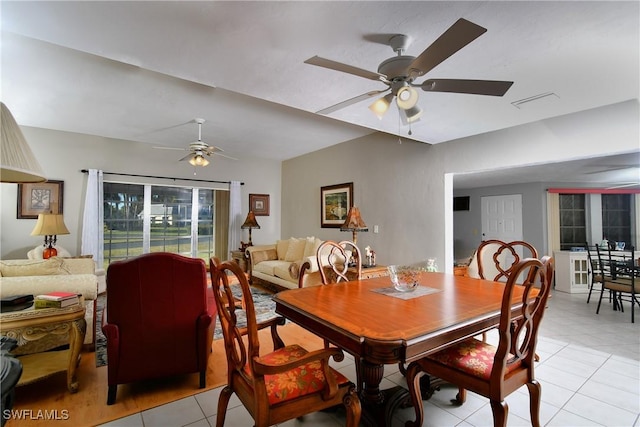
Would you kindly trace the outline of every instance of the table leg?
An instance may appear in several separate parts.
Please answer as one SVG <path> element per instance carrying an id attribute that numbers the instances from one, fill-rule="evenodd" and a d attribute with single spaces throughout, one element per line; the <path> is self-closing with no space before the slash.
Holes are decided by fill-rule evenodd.
<path id="1" fill-rule="evenodd" d="M 80 319 L 72 322 L 71 328 L 69 332 L 69 364 L 67 372 L 67 384 L 68 390 L 72 393 L 78 392 L 78 384 L 76 370 L 79 364 L 81 355 L 80 354 L 84 339 L 86 328 L 86 323 L 84 319 Z"/>
<path id="2" fill-rule="evenodd" d="M 384 374 L 384 365 L 378 364 L 374 364 L 363 361 L 362 366 L 362 373 L 364 385 L 361 395 L 361 403 L 363 408 L 362 415 L 362 422 L 369 427 L 386 427 L 391 426 L 393 413 L 398 407 L 405 406 L 410 402 L 408 390 L 400 386 L 385 390 L 380 390 L 379 386 Z"/>

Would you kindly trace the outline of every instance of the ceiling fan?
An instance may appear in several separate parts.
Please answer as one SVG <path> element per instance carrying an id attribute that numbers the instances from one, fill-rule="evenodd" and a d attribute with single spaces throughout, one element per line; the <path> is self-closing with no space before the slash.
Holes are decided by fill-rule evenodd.
<path id="1" fill-rule="evenodd" d="M 424 75 L 465 46 L 487 31 L 485 28 L 462 18 L 457 21 L 417 57 L 403 55 L 410 42 L 409 36 L 401 34 L 392 35 L 388 42 L 397 55 L 382 62 L 374 72 L 316 56 L 303 62 L 347 73 L 384 83 L 388 87 L 381 90 L 375 90 L 339 103 L 319 111 L 320 114 L 328 114 L 371 97 L 387 92 L 390 92 L 377 100 L 369 107 L 380 120 L 389 108 L 391 102 L 395 97 L 403 123 L 409 124 L 420 119 L 422 111 L 418 105 L 418 93 L 416 87 L 428 92 L 445 92 L 497 96 L 503 96 L 514 82 L 508 81 L 452 79 L 429 79 L 417 84 L 416 79 Z"/>
<path id="2" fill-rule="evenodd" d="M 159 146 L 154 148 L 160 149 L 185 150 L 190 150 L 189 154 L 178 160 L 183 161 L 188 160 L 191 165 L 206 167 L 210 162 L 204 157 L 207 156 L 217 155 L 234 160 L 239 160 L 235 158 L 224 154 L 222 154 L 222 149 L 216 146 L 209 145 L 202 141 L 201 132 L 202 125 L 205 121 L 205 119 L 199 118 L 195 118 L 193 121 L 198 124 L 198 140 L 190 143 L 188 148 L 163 147 Z"/>

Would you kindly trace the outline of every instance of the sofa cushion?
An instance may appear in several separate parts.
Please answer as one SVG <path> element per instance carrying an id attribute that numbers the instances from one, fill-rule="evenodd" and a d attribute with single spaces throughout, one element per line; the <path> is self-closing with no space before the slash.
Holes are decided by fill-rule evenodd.
<path id="1" fill-rule="evenodd" d="M 278 265 L 274 267 L 274 276 L 288 281 L 295 282 L 297 281 L 297 275 L 296 277 L 292 277 L 289 267 L 296 264 L 295 262 L 286 262 L 286 266 L 285 264 Z"/>
<path id="2" fill-rule="evenodd" d="M 306 239 L 290 238 L 290 240 L 287 251 L 284 258 L 284 261 L 290 261 L 288 262 L 298 261 L 302 259 L 304 255 L 305 247 L 306 243 Z"/>
<path id="3" fill-rule="evenodd" d="M 287 240 L 278 240 L 276 243 L 276 248 L 279 261 L 280 260 L 284 260 L 289 244 L 289 239 L 285 239 Z"/>
<path id="4" fill-rule="evenodd" d="M 268 261 L 264 261 L 252 267 L 254 271 L 260 272 L 268 275 L 275 276 L 275 268 L 278 267 L 283 268 L 288 271 L 288 269 L 290 262 L 283 261 L 279 260 L 270 260 Z"/>
<path id="5" fill-rule="evenodd" d="M 61 258 L 53 257 L 45 260 L 39 260 L 23 261 L 19 263 L 13 263 L 10 261 L 0 261 L 0 269 L 3 277 L 33 276 L 66 275 L 70 274 L 68 270 L 63 264 L 64 260 Z"/>

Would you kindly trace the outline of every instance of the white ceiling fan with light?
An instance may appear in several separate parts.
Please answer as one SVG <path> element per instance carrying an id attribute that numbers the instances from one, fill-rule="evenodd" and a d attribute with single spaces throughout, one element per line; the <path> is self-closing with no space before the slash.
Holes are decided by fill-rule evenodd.
<path id="1" fill-rule="evenodd" d="M 378 99 L 369 107 L 381 120 L 395 97 L 402 121 L 405 125 L 418 121 L 422 115 L 422 111 L 418 104 L 419 97 L 416 87 L 428 92 L 446 92 L 481 95 L 503 96 L 514 82 L 508 81 L 452 79 L 429 79 L 417 84 L 416 79 L 426 74 L 452 55 L 487 31 L 485 28 L 461 18 L 448 29 L 417 57 L 403 55 L 411 40 L 408 36 L 401 34 L 390 35 L 388 43 L 397 55 L 382 62 L 374 72 L 317 56 L 307 59 L 305 63 L 351 74 L 384 83 L 387 87 L 381 90 L 374 90 L 318 111 L 319 114 L 328 114 L 353 104 L 386 92 L 390 92 Z"/>
<path id="2" fill-rule="evenodd" d="M 152 148 L 161 149 L 179 150 L 183 151 L 188 150 L 190 153 L 178 160 L 182 161 L 188 160 L 191 165 L 204 167 L 208 165 L 210 162 L 205 156 L 209 157 L 215 155 L 234 160 L 239 160 L 235 158 L 221 153 L 225 151 L 216 146 L 210 145 L 202 141 L 202 124 L 205 123 L 205 119 L 200 118 L 196 118 L 192 121 L 198 124 L 198 140 L 190 143 L 188 148 L 181 148 L 157 146 Z"/>

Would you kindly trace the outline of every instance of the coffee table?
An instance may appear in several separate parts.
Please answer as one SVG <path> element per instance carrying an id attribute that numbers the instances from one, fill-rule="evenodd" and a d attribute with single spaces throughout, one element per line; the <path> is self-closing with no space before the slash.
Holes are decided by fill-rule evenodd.
<path id="1" fill-rule="evenodd" d="M 0 313 L 0 335 L 15 339 L 19 346 L 11 352 L 22 363 L 23 371 L 17 386 L 25 385 L 50 376 L 59 372 L 67 372 L 67 387 L 70 393 L 75 393 L 78 389 L 78 383 L 76 375 L 76 369 L 80 361 L 80 354 L 86 331 L 85 312 L 84 301 L 81 297 L 80 303 L 61 309 L 56 308 L 38 309 L 30 308 L 20 311 Z M 54 351 L 47 351 L 66 343 L 70 344 L 67 350 Z"/>

